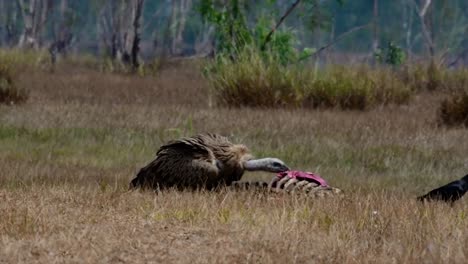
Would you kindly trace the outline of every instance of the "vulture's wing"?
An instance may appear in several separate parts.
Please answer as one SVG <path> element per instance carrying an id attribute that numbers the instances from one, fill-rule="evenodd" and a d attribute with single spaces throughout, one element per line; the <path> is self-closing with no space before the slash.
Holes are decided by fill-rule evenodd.
<path id="1" fill-rule="evenodd" d="M 142 186 L 154 188 L 167 188 L 171 187 L 186 188 L 214 188 L 219 181 L 218 176 L 219 171 L 215 157 L 212 151 L 206 146 L 201 143 L 204 143 L 191 138 L 183 139 L 172 141 L 162 147 L 158 150 L 156 159 L 145 167 L 141 169 L 136 178 L 132 182 L 132 186 L 137 187 Z"/>

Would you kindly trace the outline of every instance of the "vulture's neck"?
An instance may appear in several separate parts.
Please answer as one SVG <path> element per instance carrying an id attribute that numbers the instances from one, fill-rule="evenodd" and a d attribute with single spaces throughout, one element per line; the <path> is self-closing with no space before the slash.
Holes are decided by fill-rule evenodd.
<path id="1" fill-rule="evenodd" d="M 265 159 L 255 159 L 249 160 L 244 162 L 244 169 L 248 171 L 266 171 L 269 163 L 269 159 L 267 158 L 263 158 Z"/>

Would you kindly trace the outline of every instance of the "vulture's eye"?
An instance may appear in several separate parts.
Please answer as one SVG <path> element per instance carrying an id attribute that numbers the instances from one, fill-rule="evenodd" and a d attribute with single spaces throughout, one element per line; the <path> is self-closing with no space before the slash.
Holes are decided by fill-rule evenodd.
<path id="1" fill-rule="evenodd" d="M 280 167 L 281 165 L 281 164 L 277 162 L 273 162 L 273 166 L 276 167 Z"/>

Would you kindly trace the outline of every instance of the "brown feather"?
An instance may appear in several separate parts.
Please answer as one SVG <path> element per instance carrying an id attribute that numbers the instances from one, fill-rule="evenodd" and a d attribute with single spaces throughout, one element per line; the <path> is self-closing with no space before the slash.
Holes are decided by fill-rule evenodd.
<path id="1" fill-rule="evenodd" d="M 232 143 L 225 137 L 215 134 L 202 134 L 192 137 L 183 138 L 172 141 L 160 147 L 156 155 L 156 159 L 140 170 L 136 178 L 132 180 L 131 187 L 143 187 L 157 189 L 161 189 L 175 187 L 180 189 L 189 188 L 195 189 L 200 188 L 212 189 L 222 185 L 229 185 L 234 181 L 240 180 L 244 172 L 243 163 L 244 161 L 252 158 L 247 147 L 243 145 L 236 145 Z"/>

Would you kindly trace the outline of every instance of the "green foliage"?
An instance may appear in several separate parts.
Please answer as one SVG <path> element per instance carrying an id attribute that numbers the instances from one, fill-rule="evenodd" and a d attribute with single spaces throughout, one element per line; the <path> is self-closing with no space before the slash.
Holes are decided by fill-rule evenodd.
<path id="1" fill-rule="evenodd" d="M 272 28 L 278 22 L 279 18 L 282 13 L 278 14 L 277 9 L 276 1 L 267 1 L 267 3 L 262 3 L 261 8 L 264 11 L 259 14 L 250 11 L 255 8 L 260 4 L 241 0 L 229 1 L 226 5 L 223 1 L 209 0 L 202 0 L 199 6 L 199 11 L 203 19 L 207 22 L 215 26 L 216 41 L 216 50 L 220 56 L 227 56 L 232 59 L 236 59 L 238 54 L 243 51 L 246 47 L 262 50 L 261 56 L 266 57 L 272 56 L 280 63 L 284 65 L 297 62 L 310 57 L 314 50 L 310 48 L 306 48 L 301 51 L 296 48 L 299 43 L 296 32 L 291 27 L 283 26 L 274 30 Z M 300 12 L 299 16 L 304 18 L 307 28 L 311 30 L 327 28 L 327 26 L 331 21 L 331 16 L 324 16 L 325 11 L 316 0 L 303 1 L 301 10 L 295 10 L 292 12 Z M 253 25 L 251 21 L 247 21 L 248 15 L 252 15 L 252 12 L 255 17 Z"/>
<path id="2" fill-rule="evenodd" d="M 438 118 L 439 124 L 449 126 L 461 126 L 468 127 L 468 93 L 465 91 L 458 91 L 451 94 L 450 98 L 443 100 L 438 110 Z"/>
<path id="3" fill-rule="evenodd" d="M 385 62 L 388 64 L 397 66 L 403 64 L 405 61 L 406 57 L 404 52 L 401 48 L 397 46 L 392 42 L 391 42 L 388 44 L 388 48 Z"/>
<path id="4" fill-rule="evenodd" d="M 202 0 L 199 7 L 199 10 L 202 17 L 207 22 L 215 26 L 215 32 L 217 41 L 216 46 L 217 52 L 228 54 L 232 56 L 235 52 L 235 50 L 241 49 L 245 46 L 252 43 L 252 35 L 248 28 L 245 14 L 246 2 L 238 0 L 229 1 L 226 5 L 218 1 L 206 0 Z"/>
<path id="5" fill-rule="evenodd" d="M 398 46 L 394 43 L 393 42 L 389 42 L 386 49 L 382 50 L 379 49 L 375 54 L 376 59 L 381 63 L 385 63 L 393 66 L 397 66 L 401 65 L 405 62 L 406 58 L 405 52 L 404 52 L 402 48 Z"/>
<path id="6" fill-rule="evenodd" d="M 280 63 L 284 65 L 293 62 L 297 62 L 301 55 L 295 47 L 298 42 L 294 32 L 292 28 L 287 28 L 284 30 L 279 30 L 274 33 L 271 37 L 267 47 L 262 50 L 261 55 L 265 58 L 269 57 L 273 57 Z M 271 19 L 265 17 L 261 17 L 258 21 L 253 33 L 253 37 L 255 41 L 254 47 L 260 50 L 268 34 L 271 30 L 271 27 L 269 26 Z"/>

